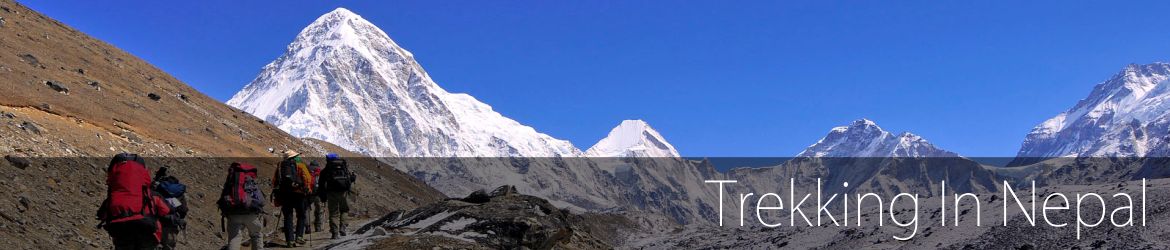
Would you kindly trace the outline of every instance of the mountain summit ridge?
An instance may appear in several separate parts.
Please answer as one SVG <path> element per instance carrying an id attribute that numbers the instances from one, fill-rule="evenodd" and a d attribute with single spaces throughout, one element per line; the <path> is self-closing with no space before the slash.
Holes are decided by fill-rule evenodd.
<path id="1" fill-rule="evenodd" d="M 960 157 L 957 153 L 952 152 L 941 149 L 919 136 L 909 132 L 903 132 L 896 135 L 881 128 L 874 121 L 864 118 L 852 121 L 849 125 L 835 127 L 824 137 L 798 154 L 797 157 Z"/>

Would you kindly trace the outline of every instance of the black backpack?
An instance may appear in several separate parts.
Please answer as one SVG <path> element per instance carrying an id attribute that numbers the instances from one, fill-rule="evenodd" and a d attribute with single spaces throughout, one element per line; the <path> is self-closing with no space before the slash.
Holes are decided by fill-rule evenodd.
<path id="1" fill-rule="evenodd" d="M 287 193 L 289 192 L 304 193 L 306 187 L 301 170 L 298 164 L 305 164 L 298 161 L 300 159 L 293 157 L 295 158 L 287 158 L 280 163 L 280 170 L 279 168 L 280 176 L 279 189 L 283 192 Z"/>
<path id="2" fill-rule="evenodd" d="M 324 180 L 329 191 L 336 192 L 343 192 L 350 191 L 354 182 L 356 177 L 353 173 L 349 171 L 347 162 L 343 159 L 334 159 L 326 162 L 326 167 L 324 171 L 328 171 L 328 173 L 323 173 L 322 176 L 327 176 L 328 178 Z"/>

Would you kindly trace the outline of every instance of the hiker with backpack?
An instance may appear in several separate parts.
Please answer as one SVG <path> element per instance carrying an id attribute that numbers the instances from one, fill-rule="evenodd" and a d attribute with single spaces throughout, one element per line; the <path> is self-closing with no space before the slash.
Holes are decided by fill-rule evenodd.
<path id="1" fill-rule="evenodd" d="M 290 150 L 285 150 L 283 159 L 278 166 L 273 179 L 273 194 L 276 206 L 281 207 L 286 245 L 292 247 L 305 244 L 304 236 L 307 217 L 306 213 L 307 196 L 313 192 L 311 184 L 312 178 L 307 165 L 297 152 Z"/>
<path id="2" fill-rule="evenodd" d="M 178 233 L 186 228 L 186 224 L 185 219 L 189 210 L 185 198 L 186 186 L 179 181 L 176 177 L 167 174 L 168 168 L 164 166 L 156 172 L 152 183 L 153 191 L 161 197 L 171 211 L 168 215 L 160 217 L 160 221 L 162 226 L 161 247 L 164 250 L 171 250 L 176 249 Z"/>
<path id="3" fill-rule="evenodd" d="M 336 154 L 331 153 L 326 155 L 326 165 L 320 176 L 320 193 L 322 198 L 327 204 L 329 212 L 329 219 L 331 238 L 336 240 L 339 236 L 346 236 L 346 215 L 349 211 L 349 205 L 346 197 L 351 190 L 356 177 L 349 169 L 347 162 Z"/>
<path id="4" fill-rule="evenodd" d="M 106 170 L 107 195 L 96 214 L 101 223 L 97 226 L 106 230 L 111 237 L 116 250 L 129 249 L 156 249 L 161 239 L 162 227 L 159 221 L 160 217 L 170 215 L 170 209 L 161 198 L 152 192 L 150 173 L 141 157 L 135 154 L 121 153 L 113 157 Z"/>
<path id="5" fill-rule="evenodd" d="M 315 233 L 321 231 L 323 227 L 323 221 L 322 217 L 324 212 L 325 206 L 322 198 L 320 198 L 319 179 L 322 168 L 316 161 L 310 161 L 309 168 L 312 178 L 312 189 L 314 193 L 307 195 L 309 205 L 308 209 L 312 211 L 312 223 L 313 227 L 311 231 Z M 304 231 L 310 231 L 308 227 Z"/>
<path id="6" fill-rule="evenodd" d="M 221 192 L 217 205 L 221 212 L 221 221 L 223 230 L 227 231 L 228 239 L 226 249 L 233 250 L 239 250 L 242 239 L 241 230 L 248 229 L 249 242 L 253 250 L 263 249 L 263 237 L 262 232 L 263 226 L 261 216 L 266 200 L 258 184 L 258 175 L 255 167 L 246 163 L 235 162 L 229 167 L 229 171 Z M 226 223 L 222 222 L 226 218 Z"/>

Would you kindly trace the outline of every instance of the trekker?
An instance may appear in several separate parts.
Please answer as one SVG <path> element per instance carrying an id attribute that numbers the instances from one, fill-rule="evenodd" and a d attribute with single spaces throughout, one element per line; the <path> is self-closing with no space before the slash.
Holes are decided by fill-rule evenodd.
<path id="1" fill-rule="evenodd" d="M 168 207 L 161 198 L 153 193 L 150 187 L 151 183 L 150 174 L 142 158 L 135 154 L 121 153 L 113 157 L 107 168 L 107 195 L 96 214 L 101 223 L 97 227 L 103 228 L 111 235 L 115 250 L 130 249 L 157 249 L 161 236 L 161 225 L 158 217 L 169 215 L 170 211 Z"/>
<path id="2" fill-rule="evenodd" d="M 305 244 L 303 237 L 306 224 L 306 217 L 307 195 L 312 193 L 312 178 L 306 164 L 297 152 L 288 149 L 284 153 L 285 158 L 279 163 L 273 181 L 275 205 L 281 207 L 286 245 L 290 248 Z"/>
<path id="3" fill-rule="evenodd" d="M 228 241 L 226 249 L 233 250 L 239 250 L 242 239 L 241 231 L 247 228 L 251 249 L 256 250 L 263 249 L 263 241 L 261 216 L 265 203 L 265 198 L 258 184 L 257 169 L 253 166 L 246 163 L 235 162 L 231 164 L 217 204 L 221 212 L 221 227 L 228 233 Z M 227 222 L 222 222 L 225 217 Z"/>
<path id="4" fill-rule="evenodd" d="M 347 162 L 336 154 L 331 153 L 326 155 L 326 165 L 320 176 L 322 197 L 328 205 L 330 230 L 332 239 L 336 239 L 340 236 L 346 236 L 346 230 L 347 224 L 346 219 L 346 215 L 349 211 L 347 196 L 351 190 L 356 177 L 348 168 Z"/>
<path id="5" fill-rule="evenodd" d="M 180 182 L 178 178 L 167 174 L 168 167 L 163 166 L 156 172 L 152 183 L 153 191 L 161 197 L 171 211 L 168 215 L 160 217 L 160 221 L 162 226 L 161 243 L 161 248 L 165 250 L 172 250 L 177 248 L 177 237 L 180 231 L 186 230 L 186 224 L 185 219 L 189 211 L 185 198 L 186 186 Z"/>
<path id="6" fill-rule="evenodd" d="M 312 210 L 312 223 L 313 227 L 311 231 L 312 233 L 321 232 L 323 225 L 323 216 L 325 205 L 323 201 L 319 196 L 320 192 L 319 185 L 319 179 L 322 168 L 316 161 L 310 161 L 309 168 L 312 178 L 312 187 L 313 193 L 308 195 L 309 210 Z M 305 231 L 310 231 L 307 227 Z"/>

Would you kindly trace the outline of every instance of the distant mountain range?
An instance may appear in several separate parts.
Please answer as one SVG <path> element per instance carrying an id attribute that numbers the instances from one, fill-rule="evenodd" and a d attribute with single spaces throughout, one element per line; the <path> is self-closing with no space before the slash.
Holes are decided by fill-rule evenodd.
<path id="1" fill-rule="evenodd" d="M 849 187 L 831 186 L 828 191 L 916 192 L 927 195 L 937 193 L 939 182 L 945 180 L 951 190 L 962 192 L 995 192 L 1003 179 L 1041 179 L 1047 182 L 1111 180 L 1132 178 L 1141 166 L 1105 179 L 1091 171 L 1073 176 L 1057 174 L 1063 166 L 1020 160 L 1012 163 L 1022 168 L 991 168 L 934 145 L 916 134 L 886 132 L 872 120 L 862 119 L 829 130 L 828 134 L 788 161 L 776 166 L 716 171 L 709 161 L 682 158 L 677 149 L 644 120 L 624 120 L 599 142 L 583 152 L 565 140 L 554 138 L 506 117 L 469 95 L 450 93 L 438 86 L 414 59 L 413 55 L 393 42 L 385 32 L 347 9 L 337 9 L 318 18 L 297 36 L 284 55 L 267 65 L 252 82 L 227 102 L 296 136 L 318 139 L 373 156 L 402 156 L 390 164 L 453 197 L 504 184 L 516 185 L 520 192 L 548 198 L 559 206 L 594 211 L 645 212 L 667 216 L 678 223 L 706 223 L 713 216 L 718 192 L 713 185 L 704 185 L 704 179 L 740 179 L 740 189 L 783 190 L 786 179 L 808 184 L 818 179 L 831 183 L 850 183 Z M 1168 128 L 1163 105 L 1168 68 L 1166 63 L 1127 67 L 1125 71 L 1095 88 L 1089 98 L 1031 131 L 1019 153 L 1021 157 L 1096 156 L 1140 156 L 1159 151 Z"/>

